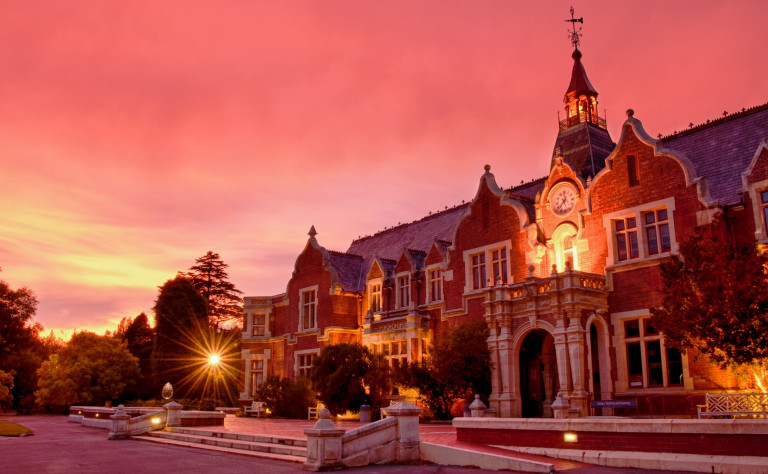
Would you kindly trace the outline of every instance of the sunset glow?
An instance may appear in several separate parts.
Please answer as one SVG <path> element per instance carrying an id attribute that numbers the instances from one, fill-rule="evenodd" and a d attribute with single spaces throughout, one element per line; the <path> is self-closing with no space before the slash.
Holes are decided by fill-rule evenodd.
<path id="1" fill-rule="evenodd" d="M 323 247 L 344 251 L 354 239 L 473 198 L 484 164 L 490 163 L 499 185 L 506 187 L 547 175 L 572 64 L 567 22 L 571 4 L 583 18 L 582 61 L 599 97 L 598 111 L 615 141 L 629 107 L 651 135 L 668 134 L 768 100 L 768 64 L 764 59 L 765 1 L 631 2 L 388 1 L 288 0 L 199 2 L 195 1 L 40 1 L 6 3 L 0 18 L 1 97 L 0 132 L 0 277 L 14 287 L 29 286 L 41 301 L 35 321 L 68 337 L 72 330 L 113 331 L 122 317 L 151 312 L 160 286 L 212 249 L 229 265 L 230 280 L 247 295 L 281 294 L 313 224 Z"/>

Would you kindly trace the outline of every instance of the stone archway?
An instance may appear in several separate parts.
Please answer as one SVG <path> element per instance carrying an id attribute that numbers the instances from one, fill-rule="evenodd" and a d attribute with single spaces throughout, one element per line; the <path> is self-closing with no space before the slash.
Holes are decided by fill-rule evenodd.
<path id="1" fill-rule="evenodd" d="M 529 332 L 521 343 L 518 357 L 520 397 L 522 411 L 521 416 L 525 418 L 532 417 L 554 417 L 551 406 L 559 389 L 556 360 L 553 336 L 547 331 L 540 329 L 536 329 Z"/>

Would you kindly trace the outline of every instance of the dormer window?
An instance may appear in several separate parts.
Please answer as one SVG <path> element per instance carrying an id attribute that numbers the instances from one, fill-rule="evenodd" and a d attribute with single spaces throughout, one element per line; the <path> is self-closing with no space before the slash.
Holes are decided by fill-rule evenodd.
<path id="1" fill-rule="evenodd" d="M 407 308 L 410 304 L 410 275 L 405 275 L 397 278 L 397 300 L 399 308 Z"/>
<path id="2" fill-rule="evenodd" d="M 430 302 L 441 301 L 443 298 L 443 284 L 442 273 L 440 269 L 433 269 L 428 271 L 429 299 Z"/>
<path id="3" fill-rule="evenodd" d="M 373 313 L 382 312 L 382 285 L 380 281 L 369 284 L 369 307 L 371 312 Z"/>

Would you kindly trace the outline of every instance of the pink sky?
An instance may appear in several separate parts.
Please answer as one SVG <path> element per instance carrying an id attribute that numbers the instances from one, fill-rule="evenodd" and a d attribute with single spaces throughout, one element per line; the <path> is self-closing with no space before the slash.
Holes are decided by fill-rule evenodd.
<path id="1" fill-rule="evenodd" d="M 68 337 L 72 329 L 113 330 L 122 317 L 151 311 L 159 286 L 211 249 L 229 263 L 231 281 L 248 296 L 282 293 L 312 224 L 325 248 L 345 251 L 352 239 L 472 198 L 486 162 L 500 185 L 506 187 L 547 174 L 557 129 L 557 116 L 572 68 L 566 20 L 571 3 L 583 18 L 582 59 L 616 141 L 628 107 L 653 136 L 768 101 L 768 63 L 765 58 L 765 1 L 515 2 L 508 0 L 464 1 L 287 1 L 31 1 L 2 3 L 0 25 L 0 277 L 15 287 L 30 286 L 41 300 L 36 321 Z"/>

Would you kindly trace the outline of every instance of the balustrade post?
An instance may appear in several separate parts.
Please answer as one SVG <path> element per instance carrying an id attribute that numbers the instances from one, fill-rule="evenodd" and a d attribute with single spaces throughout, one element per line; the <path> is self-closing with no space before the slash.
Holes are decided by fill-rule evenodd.
<path id="1" fill-rule="evenodd" d="M 130 416 L 124 411 L 124 407 L 121 403 L 117 408 L 117 409 L 114 415 L 110 416 L 111 422 L 108 439 L 114 440 L 130 439 L 130 431 L 129 426 Z"/>
<path id="2" fill-rule="evenodd" d="M 330 419 L 330 412 L 326 407 L 318 411 L 318 420 L 313 428 L 303 430 L 307 437 L 307 459 L 301 468 L 311 471 L 322 471 L 340 469 L 344 467 L 342 460 L 342 437 L 346 431 L 342 429 L 338 429 Z"/>

